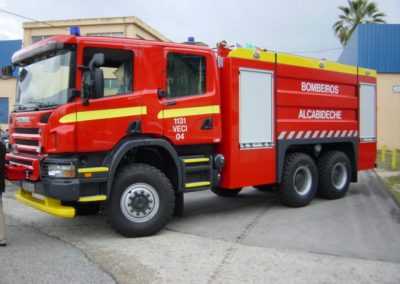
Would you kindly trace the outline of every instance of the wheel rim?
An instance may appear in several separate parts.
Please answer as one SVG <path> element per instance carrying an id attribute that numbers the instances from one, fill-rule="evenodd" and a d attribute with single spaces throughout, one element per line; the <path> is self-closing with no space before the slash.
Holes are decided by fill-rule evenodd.
<path id="1" fill-rule="evenodd" d="M 300 166 L 296 171 L 294 175 L 293 184 L 293 186 L 296 192 L 300 195 L 305 195 L 311 190 L 312 186 L 312 174 L 310 169 L 306 166 Z"/>
<path id="2" fill-rule="evenodd" d="M 332 174 L 332 183 L 335 188 L 339 190 L 343 189 L 344 188 L 347 181 L 348 175 L 346 167 L 344 163 L 338 163 L 333 167 Z"/>
<path id="3" fill-rule="evenodd" d="M 160 203 L 158 194 L 154 187 L 148 184 L 142 183 L 137 183 L 128 187 L 123 193 L 121 197 L 120 204 L 121 209 L 124 216 L 131 221 L 139 223 L 142 223 L 147 221 L 154 217 L 158 211 Z"/>

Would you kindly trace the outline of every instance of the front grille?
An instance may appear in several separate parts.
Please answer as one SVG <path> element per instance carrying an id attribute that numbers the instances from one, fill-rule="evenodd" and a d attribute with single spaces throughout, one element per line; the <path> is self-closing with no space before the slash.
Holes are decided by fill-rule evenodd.
<path id="1" fill-rule="evenodd" d="M 32 156 L 33 155 L 37 155 L 37 153 L 32 151 L 23 150 L 19 149 L 18 152 L 20 154 L 27 154 Z"/>
<path id="2" fill-rule="evenodd" d="M 15 128 L 15 133 L 24 134 L 39 134 L 39 128 Z"/>
<path id="3" fill-rule="evenodd" d="M 33 154 L 33 155 L 37 154 L 38 146 L 40 146 L 40 138 L 41 140 L 40 133 L 40 129 L 38 128 L 15 128 L 15 133 L 11 134 L 14 139 L 14 143 L 16 147 L 17 152 L 20 153 L 29 154 Z"/>
<path id="4" fill-rule="evenodd" d="M 31 166 L 32 166 L 32 162 L 30 161 L 28 161 L 20 159 L 15 158 L 11 158 L 10 161 L 11 162 L 24 165 Z"/>
<path id="5" fill-rule="evenodd" d="M 35 146 L 39 146 L 39 142 L 38 140 L 34 140 L 20 139 L 15 139 L 15 143 L 18 144 L 22 145 Z"/>

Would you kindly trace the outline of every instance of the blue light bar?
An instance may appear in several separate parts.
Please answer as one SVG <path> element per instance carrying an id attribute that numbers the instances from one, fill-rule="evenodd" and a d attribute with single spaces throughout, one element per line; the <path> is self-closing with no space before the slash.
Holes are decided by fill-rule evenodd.
<path id="1" fill-rule="evenodd" d="M 73 26 L 71 27 L 70 28 L 70 33 L 71 35 L 80 36 L 80 28 L 77 26 Z"/>

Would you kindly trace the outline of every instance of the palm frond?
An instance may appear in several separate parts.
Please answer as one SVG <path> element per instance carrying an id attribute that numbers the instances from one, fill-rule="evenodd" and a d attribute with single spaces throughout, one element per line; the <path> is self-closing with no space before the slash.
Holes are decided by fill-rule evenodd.
<path id="1" fill-rule="evenodd" d="M 359 24 L 364 23 L 385 23 L 384 17 L 386 17 L 386 13 L 379 12 L 377 4 L 374 2 L 368 2 L 371 0 L 347 0 L 347 6 L 339 6 L 338 8 L 342 13 L 338 16 L 339 20 L 335 22 L 332 27 L 336 35 L 339 39 L 344 46 L 348 41 L 352 34 Z"/>

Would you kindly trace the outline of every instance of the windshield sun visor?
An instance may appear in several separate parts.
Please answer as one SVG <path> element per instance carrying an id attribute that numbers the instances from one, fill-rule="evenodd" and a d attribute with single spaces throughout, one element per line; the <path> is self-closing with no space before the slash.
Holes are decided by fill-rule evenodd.
<path id="1" fill-rule="evenodd" d="M 15 65 L 27 64 L 32 59 L 38 56 L 42 56 L 47 54 L 52 53 L 68 48 L 66 44 L 54 41 L 52 41 L 43 46 L 34 47 L 25 51 L 24 50 L 16 52 L 12 57 L 12 63 Z"/>

